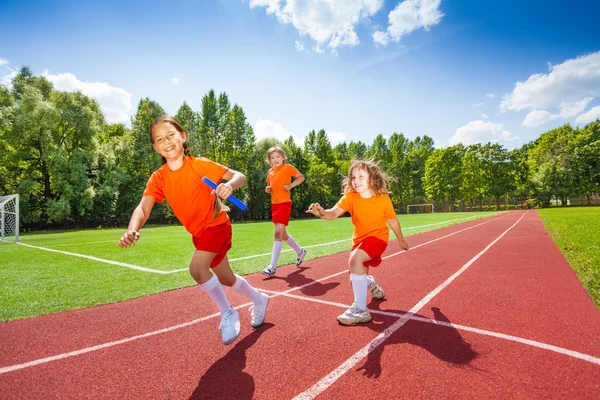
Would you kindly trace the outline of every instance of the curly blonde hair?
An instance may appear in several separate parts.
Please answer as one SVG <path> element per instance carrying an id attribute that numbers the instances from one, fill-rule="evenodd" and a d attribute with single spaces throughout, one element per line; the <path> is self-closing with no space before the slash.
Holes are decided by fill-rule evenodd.
<path id="1" fill-rule="evenodd" d="M 374 196 L 390 193 L 387 186 L 391 179 L 377 164 L 373 159 L 369 159 L 365 160 L 353 160 L 348 171 L 348 175 L 343 182 L 343 194 L 354 192 L 356 192 L 351 183 L 352 179 L 352 171 L 357 168 L 366 171 L 369 177 L 368 181 L 369 187 L 373 193 Z"/>

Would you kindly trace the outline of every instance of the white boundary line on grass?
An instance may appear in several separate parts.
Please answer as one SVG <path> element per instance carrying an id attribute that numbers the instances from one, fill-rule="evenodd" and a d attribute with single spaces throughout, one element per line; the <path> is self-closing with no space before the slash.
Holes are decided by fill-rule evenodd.
<path id="1" fill-rule="evenodd" d="M 163 270 L 144 267 L 126 263 L 104 259 L 92 256 L 60 250 L 37 246 L 20 242 L 16 244 L 40 250 L 43 250 L 86 259 L 124 267 L 144 272 L 154 273 L 163 275 L 167 275 L 190 270 L 187 268 L 172 270 Z M 450 220 L 432 224 L 406 228 L 404 230 L 414 229 L 437 225 L 462 220 L 473 219 L 481 216 L 472 217 Z M 231 259 L 229 261 L 231 262 L 238 261 L 271 255 L 271 253 L 264 253 L 262 254 L 254 255 Z M 320 247 L 349 241 L 352 239 L 345 239 L 336 241 L 313 245 L 303 247 L 308 248 Z M 281 253 L 291 251 L 294 249 L 286 249 Z"/>
<path id="2" fill-rule="evenodd" d="M 408 311 L 405 317 L 400 318 L 352 356 L 334 370 L 320 380 L 307 390 L 294 397 L 294 400 L 298 400 L 313 399 L 332 385 L 359 362 L 380 345 L 399 329 L 423 307 L 467 269 L 515 226 L 516 226 L 528 212 L 525 212 L 518 220 L 501 234 L 445 281 L 423 298 Z"/>
<path id="3" fill-rule="evenodd" d="M 153 269 L 125 263 L 114 261 L 86 255 L 59 250 L 51 249 L 43 247 L 35 246 L 20 242 L 16 244 L 23 246 L 41 250 L 63 254 L 71 256 L 83 258 L 91 260 L 124 267 L 145 272 L 148 272 L 166 275 L 172 273 L 171 271 L 166 271 Z"/>
<path id="4" fill-rule="evenodd" d="M 77 350 L 28 362 L 0 368 L 0 375 L 10 372 L 57 360 L 71 357 L 114 346 L 140 339 L 168 332 L 185 327 L 219 316 L 219 312 L 211 315 L 191 321 L 173 326 L 123 339 Z M 319 279 L 318 279 L 301 286 L 289 289 L 283 292 L 279 292 L 270 297 L 273 298 L 286 295 L 291 292 L 299 290 L 316 283 L 347 273 L 347 269 Z M 505 216 L 491 219 L 481 223 L 426 242 L 413 247 L 415 249 L 459 233 L 497 220 Z M 239 309 L 253 304 L 249 302 L 233 308 Z M 404 252 L 404 251 L 383 257 L 389 258 Z"/>

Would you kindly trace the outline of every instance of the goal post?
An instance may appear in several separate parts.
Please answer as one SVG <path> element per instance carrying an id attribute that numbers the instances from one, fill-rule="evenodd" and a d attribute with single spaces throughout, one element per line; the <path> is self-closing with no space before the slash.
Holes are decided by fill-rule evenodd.
<path id="1" fill-rule="evenodd" d="M 407 205 L 407 214 L 411 214 L 411 209 L 413 213 L 434 213 L 434 205 L 430 203 L 426 203 L 428 204 L 415 204 Z"/>
<path id="2" fill-rule="evenodd" d="M 13 237 L 16 244 L 19 240 L 19 195 L 17 194 L 0 196 L 0 229 L 1 241 L 8 241 L 8 239 Z"/>

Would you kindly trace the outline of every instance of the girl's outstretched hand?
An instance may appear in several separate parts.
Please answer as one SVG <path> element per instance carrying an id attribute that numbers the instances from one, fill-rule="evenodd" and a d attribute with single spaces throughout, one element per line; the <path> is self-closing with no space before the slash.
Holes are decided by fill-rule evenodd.
<path id="1" fill-rule="evenodd" d="M 404 239 L 398 239 L 399 244 L 402 249 L 407 251 L 408 249 L 409 251 L 409 247 L 408 245 Z"/>
<path id="2" fill-rule="evenodd" d="M 138 231 L 133 230 L 129 230 L 125 233 L 124 233 L 119 242 L 119 246 L 123 248 L 127 248 L 133 246 L 137 241 L 140 237 L 140 235 Z"/>
<path id="3" fill-rule="evenodd" d="M 306 213 L 311 213 L 316 216 L 321 217 L 324 215 L 324 208 L 318 203 L 312 203 L 306 211 Z"/>

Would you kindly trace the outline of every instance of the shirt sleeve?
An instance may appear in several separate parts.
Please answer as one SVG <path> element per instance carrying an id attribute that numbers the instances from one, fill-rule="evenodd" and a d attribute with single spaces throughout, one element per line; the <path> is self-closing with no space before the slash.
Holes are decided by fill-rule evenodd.
<path id="1" fill-rule="evenodd" d="M 269 171 L 267 173 L 266 179 L 265 179 L 268 185 L 271 186 L 270 180 L 271 172 L 272 169 L 269 169 Z"/>
<path id="2" fill-rule="evenodd" d="M 218 184 L 222 179 L 224 175 L 228 170 L 228 168 L 220 164 L 206 158 L 202 157 L 195 160 L 195 161 L 200 167 L 199 169 L 202 176 L 206 176 L 208 178 L 212 181 Z"/>
<path id="3" fill-rule="evenodd" d="M 293 165 L 288 164 L 288 172 L 291 177 L 295 177 L 298 173 L 299 172 L 296 167 L 292 166 Z"/>
<path id="4" fill-rule="evenodd" d="M 336 206 L 343 209 L 343 210 L 348 212 L 353 215 L 352 199 L 348 194 L 344 194 L 344 196 L 337 202 Z"/>
<path id="5" fill-rule="evenodd" d="M 162 203 L 164 199 L 164 193 L 163 189 L 164 183 L 164 178 L 162 175 L 160 170 L 156 170 L 151 176 L 148 181 L 145 189 L 143 195 L 146 196 L 153 196 L 158 203 Z"/>
<path id="6" fill-rule="evenodd" d="M 383 197 L 385 198 L 384 213 L 384 217 L 387 219 L 395 219 L 397 216 L 390 198 L 387 194 Z"/>

